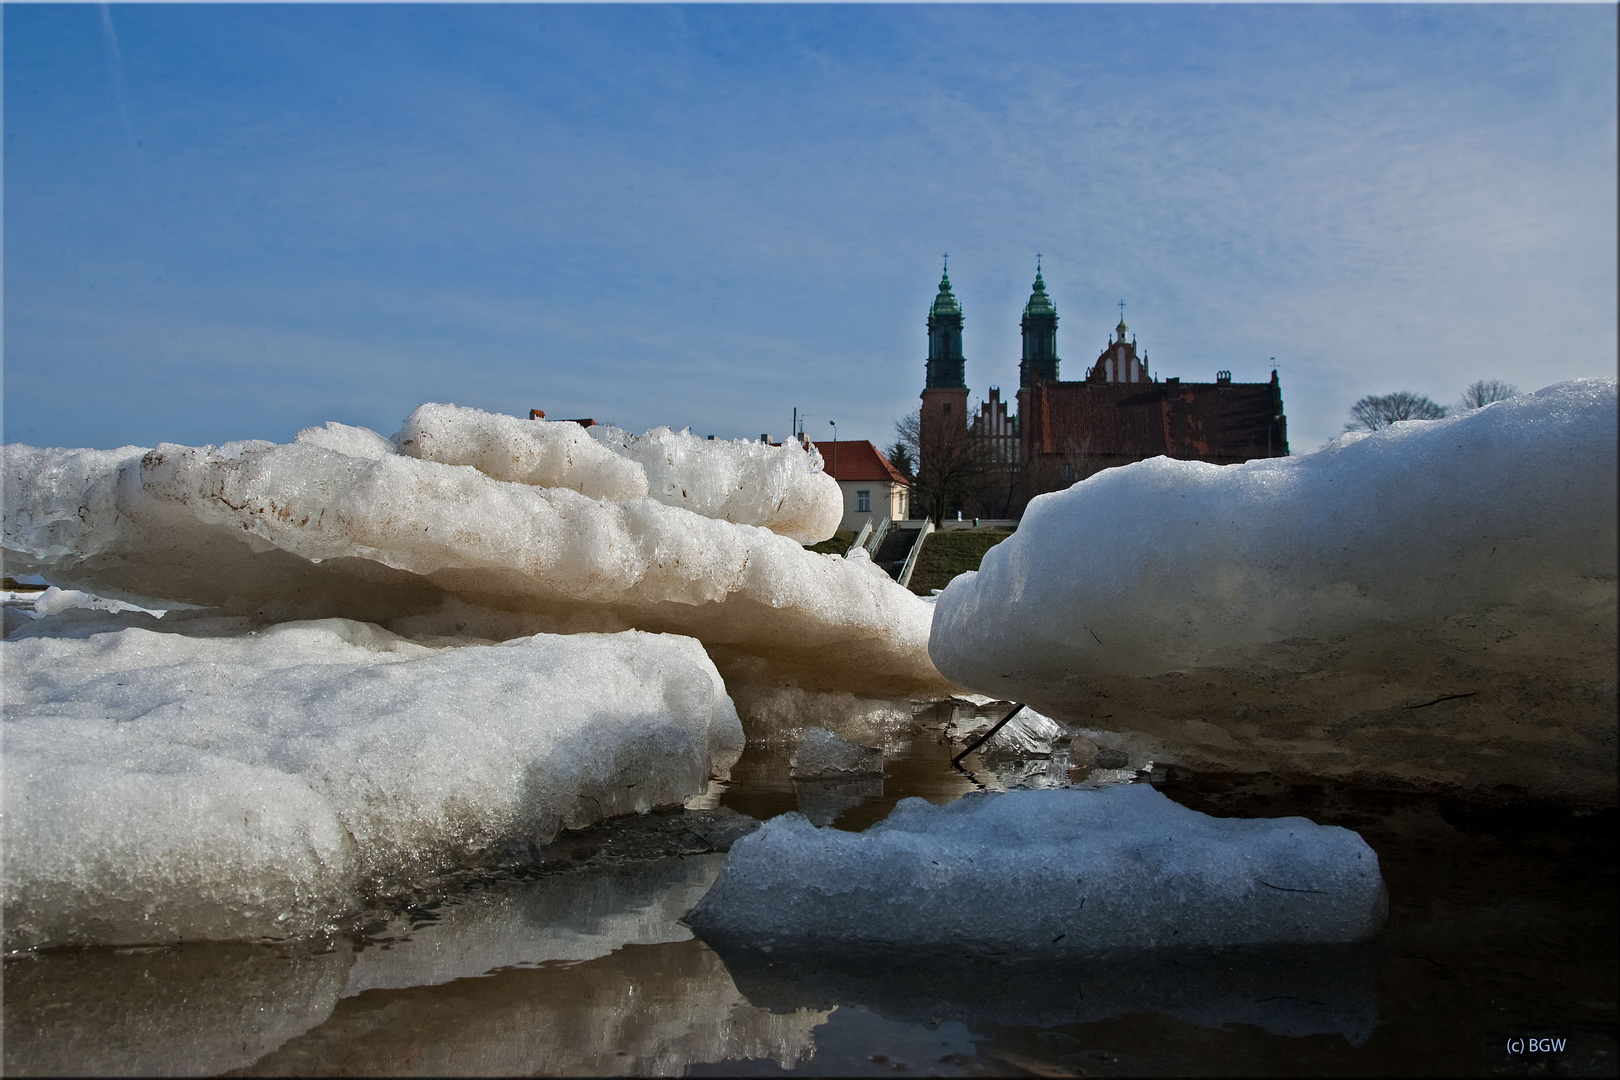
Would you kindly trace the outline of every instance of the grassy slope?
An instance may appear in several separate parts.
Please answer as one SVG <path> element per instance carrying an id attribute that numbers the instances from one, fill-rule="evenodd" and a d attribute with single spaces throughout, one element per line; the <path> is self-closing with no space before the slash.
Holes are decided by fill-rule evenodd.
<path id="1" fill-rule="evenodd" d="M 839 530 L 831 539 L 811 545 L 806 545 L 808 550 L 817 552 L 844 555 L 853 543 L 856 535 L 853 530 Z"/>
<path id="2" fill-rule="evenodd" d="M 920 595 L 928 595 L 932 589 L 943 588 L 959 573 L 977 570 L 984 555 L 991 547 L 1012 535 L 1012 530 L 1004 527 L 934 532 L 925 542 L 909 585 L 911 590 Z"/>

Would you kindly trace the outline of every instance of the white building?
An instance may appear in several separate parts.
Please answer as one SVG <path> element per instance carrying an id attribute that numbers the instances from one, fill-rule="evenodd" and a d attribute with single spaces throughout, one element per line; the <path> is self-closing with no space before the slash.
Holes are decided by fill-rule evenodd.
<path id="1" fill-rule="evenodd" d="M 906 519 L 909 513 L 909 482 L 869 440 L 822 441 L 815 444 L 823 458 L 825 471 L 838 482 L 843 495 L 843 515 L 839 529 L 858 531 L 870 517 L 876 526 L 884 517 L 894 521 Z"/>

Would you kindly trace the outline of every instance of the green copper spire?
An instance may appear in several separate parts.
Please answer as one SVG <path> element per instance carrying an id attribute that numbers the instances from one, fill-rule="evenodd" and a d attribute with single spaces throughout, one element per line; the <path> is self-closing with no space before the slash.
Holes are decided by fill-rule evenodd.
<path id="1" fill-rule="evenodd" d="M 942 274 L 939 290 L 928 315 L 929 352 L 926 367 L 926 388 L 960 388 L 965 386 L 965 363 L 962 351 L 963 312 L 951 290 L 947 269 Z"/>
<path id="2" fill-rule="evenodd" d="M 1023 352 L 1020 368 L 1020 386 L 1028 388 L 1041 381 L 1057 381 L 1059 365 L 1056 342 L 1058 318 L 1055 305 L 1046 292 L 1038 256 L 1037 271 L 1032 294 L 1025 307 L 1021 324 Z"/>
<path id="3" fill-rule="evenodd" d="M 954 315 L 958 317 L 963 313 L 951 289 L 951 284 L 948 277 L 948 265 L 942 276 L 938 293 L 931 309 L 931 315 L 935 316 Z"/>
<path id="4" fill-rule="evenodd" d="M 1055 306 L 1046 292 L 1041 270 L 1038 263 L 1037 272 L 1032 288 L 1033 292 L 1024 310 L 1024 315 L 1047 315 L 1056 316 Z"/>

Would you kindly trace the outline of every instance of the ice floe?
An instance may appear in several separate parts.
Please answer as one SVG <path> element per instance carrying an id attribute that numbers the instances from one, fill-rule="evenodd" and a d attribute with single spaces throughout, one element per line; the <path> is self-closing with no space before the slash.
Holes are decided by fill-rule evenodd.
<path id="1" fill-rule="evenodd" d="M 837 488 L 804 448 L 703 440 L 662 429 L 641 436 L 424 405 L 398 436 L 409 457 L 374 432 L 334 424 L 305 430 L 292 445 L 257 442 L 98 451 L 5 447 L 4 550 L 8 568 L 43 574 L 54 584 L 146 606 L 182 603 L 275 620 L 340 616 L 387 625 L 411 636 L 506 638 L 541 633 L 640 629 L 699 637 L 723 666 L 755 659 L 792 682 L 819 689 L 878 689 L 897 695 L 948 689 L 926 654 L 932 609 L 879 572 L 804 549 L 798 541 L 830 535 L 837 522 Z M 650 477 L 647 497 L 634 497 L 636 469 Z"/>
<path id="2" fill-rule="evenodd" d="M 453 405 L 425 404 L 414 411 L 393 439 L 393 445 L 410 457 L 447 464 L 470 466 L 495 479 L 546 488 L 569 488 L 591 498 L 625 501 L 648 495 L 647 473 L 641 466 L 601 445 L 581 425 L 571 422 L 553 422 L 494 414 Z"/>
<path id="3" fill-rule="evenodd" d="M 806 544 L 832 538 L 842 517 L 842 496 L 835 481 L 825 473 L 819 451 L 790 440 L 780 445 L 738 440 L 706 440 L 662 426 L 637 436 L 613 427 L 598 425 L 587 430 L 603 446 L 641 465 L 647 476 L 650 498 L 706 516 L 743 524 L 756 524 Z"/>
<path id="4" fill-rule="evenodd" d="M 495 479 L 548 488 L 568 488 L 590 497 L 622 502 L 646 496 L 664 504 L 733 523 L 758 525 L 807 544 L 832 537 L 842 516 L 842 500 L 835 481 L 824 473 L 819 453 L 794 441 L 779 445 L 739 440 L 702 439 L 663 427 L 638 435 L 610 426 L 517 418 L 451 405 L 429 404 L 418 407 L 392 441 L 401 454 L 451 465 L 468 465 Z"/>
<path id="5" fill-rule="evenodd" d="M 1032 500 L 1016 534 L 948 587 L 938 601 L 929 651 L 941 671 L 961 686 L 1033 704 L 1068 724 L 1155 736 L 1190 764 L 1528 792 L 1537 797 L 1612 804 L 1615 797 L 1616 537 L 1616 382 L 1594 379 L 1565 383 L 1446 420 L 1404 423 L 1303 456 L 1221 466 L 1159 458 L 1104 471 L 1069 489 Z"/>
<path id="6" fill-rule="evenodd" d="M 1300 819 L 1217 819 L 1180 806 L 1145 784 L 1088 791 L 1027 791 L 965 798 L 941 808 L 915 798 L 902 801 L 887 820 L 858 835 L 813 826 L 800 815 L 782 815 L 734 845 L 716 883 L 687 919 L 705 940 L 743 942 L 754 948 L 845 948 L 873 944 L 1021 953 L 1134 948 L 1347 943 L 1371 938 L 1385 922 L 1388 904 L 1376 854 L 1353 832 Z"/>
<path id="7" fill-rule="evenodd" d="M 374 895 L 417 884 L 444 870 L 490 864 L 553 839 L 559 829 L 688 800 L 735 761 L 743 746 L 741 726 L 714 665 L 692 639 L 636 632 L 518 639 L 496 646 L 428 648 L 371 625 L 334 619 L 243 631 L 243 620 L 72 613 L 99 616 L 112 626 L 80 621 L 55 634 L 43 618 L 0 643 L 6 675 L 4 793 L 6 941 L 12 948 L 65 944 L 275 938 L 312 934 Z M 149 624 L 116 629 L 119 618 Z"/>

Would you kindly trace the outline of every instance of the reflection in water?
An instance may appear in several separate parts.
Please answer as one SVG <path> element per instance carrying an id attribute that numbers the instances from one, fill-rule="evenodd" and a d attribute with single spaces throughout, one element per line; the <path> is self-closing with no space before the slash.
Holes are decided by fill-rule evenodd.
<path id="1" fill-rule="evenodd" d="M 287 1040 L 326 1019 L 341 995 L 353 956 L 346 946 L 325 953 L 240 944 L 195 944 L 167 948 L 66 950 L 6 960 L 4 994 L 4 1072 L 15 1075 L 211 1075 L 248 1065 Z"/>
<path id="2" fill-rule="evenodd" d="M 844 778 L 793 779 L 798 810 L 816 827 L 826 827 L 847 810 L 881 799 L 884 789 L 884 777 L 868 775 Z"/>
<path id="3" fill-rule="evenodd" d="M 1548 1071 L 1614 1074 L 1615 861 L 1612 813 L 1538 826 L 1521 810 L 1482 812 L 1437 798 L 1275 780 L 1170 774 L 1161 791 L 1214 815 L 1304 817 L 1357 829 L 1378 852 L 1391 897 L 1390 925 L 1379 944 L 1364 948 L 1106 956 L 1083 962 L 913 956 L 792 957 L 713 951 L 678 922 L 714 878 L 722 849 L 748 825 L 718 803 L 762 818 L 796 809 L 854 831 L 880 820 L 905 796 L 943 803 L 977 787 L 1111 782 L 1151 766 L 1151 748 L 1122 742 L 1127 769 L 1068 773 L 1068 743 L 1056 741 L 1050 759 L 969 754 L 966 775 L 948 764 L 963 742 L 950 736 L 1006 709 L 925 708 L 904 728 L 890 707 L 862 701 L 843 734 L 885 746 L 885 777 L 848 789 L 793 783 L 785 747 L 795 726 L 826 725 L 836 701 L 806 694 L 771 697 L 767 744 L 751 744 L 728 784 L 717 784 L 699 809 L 572 833 L 544 853 L 540 877 L 492 876 L 374 922 L 335 949 L 198 944 L 153 950 L 67 950 L 5 959 L 4 1066 L 7 1073 L 200 1074 L 544 1074 L 755 1075 L 785 1068 L 813 1075 L 1192 1073 L 1487 1073 L 1532 1067 L 1501 1052 L 1508 1034 L 1568 1034 L 1569 1050 Z M 795 701 L 815 715 L 792 716 Z"/>
<path id="4" fill-rule="evenodd" d="M 737 991 L 720 960 L 699 941 L 690 940 L 656 945 L 631 945 L 595 960 L 506 969 L 435 986 L 372 991 L 341 1001 L 324 1024 L 284 1044 L 240 1075 L 681 1075 L 690 1063 L 732 1059 L 764 1059 L 794 1068 L 813 1053 L 812 1032 L 827 1012 L 801 1009 L 779 1014 L 751 1004 Z"/>
<path id="5" fill-rule="evenodd" d="M 678 922 L 712 882 L 724 856 L 710 854 L 587 868 L 526 881 L 498 880 L 367 927 L 366 941 L 323 953 L 247 945 L 199 944 L 152 950 L 65 950 L 12 959 L 6 965 L 5 1062 L 6 1072 L 207 1075 L 248 1067 L 265 1074 L 324 1072 L 679 1072 L 685 1062 L 760 1057 L 791 1064 L 812 1052 L 808 1034 L 826 1011 L 774 1016 L 749 1004 L 736 991 L 720 962 Z"/>
<path id="6" fill-rule="evenodd" d="M 842 724 L 828 720 L 828 706 L 821 699 L 838 695 L 780 694 L 766 699 L 765 719 L 756 721 L 743 712 L 750 741 L 731 771 L 732 780 L 720 797 L 720 804 L 762 820 L 793 811 L 801 812 L 817 825 L 829 824 L 848 831 L 861 831 L 884 819 L 901 798 L 920 797 L 938 805 L 949 802 L 978 787 L 968 774 L 952 768 L 949 761 L 957 749 L 944 735 L 942 725 L 950 716 L 949 705 L 940 714 L 932 705 L 911 718 L 909 703 L 862 702 L 852 722 Z M 801 727 L 824 726 L 843 737 L 883 747 L 885 776 L 866 783 L 796 781 L 791 777 L 787 751 Z M 805 718 L 817 721 L 793 726 L 792 703 L 806 707 Z M 907 709 L 903 726 L 896 717 L 901 704 Z"/>
<path id="7" fill-rule="evenodd" d="M 983 1075 L 975 1047 L 976 1037 L 961 1024 L 953 1021 L 937 1024 L 913 1024 L 890 1020 L 861 1006 L 836 1008 L 814 1034 L 815 1052 L 804 1071 L 818 1077 L 917 1075 L 946 1077 Z M 690 1076 L 751 1076 L 771 1073 L 773 1062 L 738 1061 L 730 1063 L 701 1063 L 688 1070 Z"/>
<path id="8" fill-rule="evenodd" d="M 693 934 L 679 922 L 711 885 L 725 856 L 715 854 L 594 868 L 527 881 L 495 881 L 476 892 L 451 897 L 426 913 L 418 907 L 386 923 L 366 928 L 373 945 L 360 951 L 349 973 L 344 997 L 375 989 L 433 985 L 513 966 L 595 959 L 627 944 L 654 944 L 687 940 Z"/>
<path id="9" fill-rule="evenodd" d="M 719 949 L 739 989 L 754 1003 L 774 1009 L 820 1009 L 859 1004 L 898 1022 L 927 1023 L 956 1019 L 977 1032 L 988 1024 L 1052 1026 L 1093 1023 L 1123 1014 L 1159 1012 L 1208 1028 L 1244 1023 L 1287 1037 L 1338 1033 L 1353 1046 L 1366 1042 L 1377 1022 L 1378 949 L 1366 946 L 1255 948 L 1220 950 L 1119 950 L 1089 958 L 982 958 L 950 953 L 921 954 L 916 951 L 782 954 L 760 952 L 721 943 Z"/>

